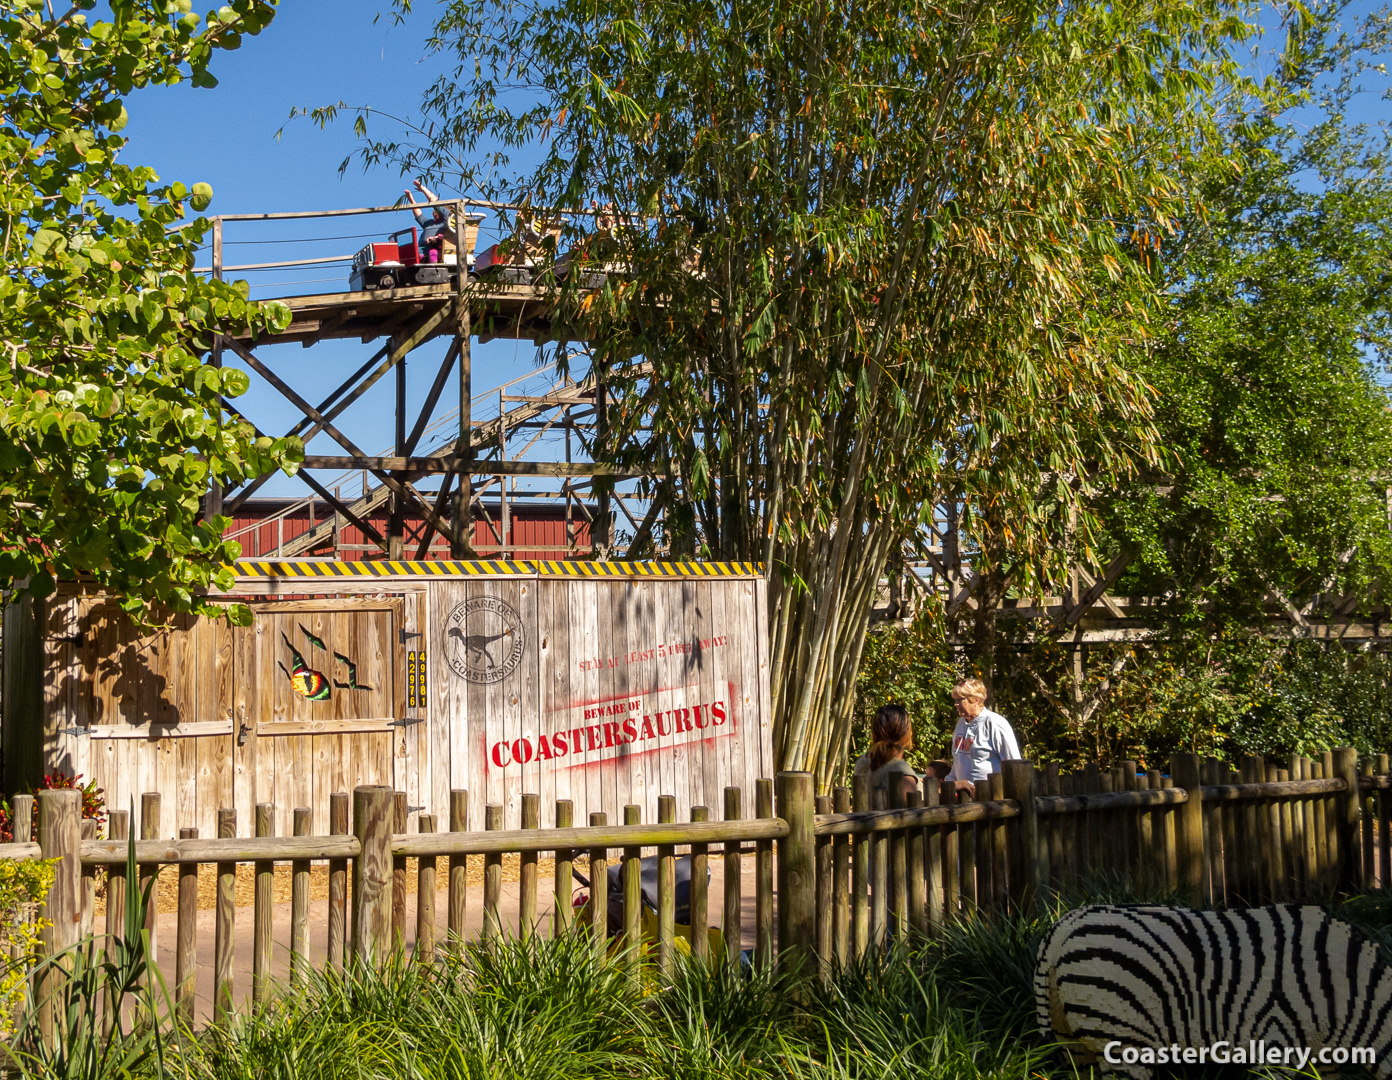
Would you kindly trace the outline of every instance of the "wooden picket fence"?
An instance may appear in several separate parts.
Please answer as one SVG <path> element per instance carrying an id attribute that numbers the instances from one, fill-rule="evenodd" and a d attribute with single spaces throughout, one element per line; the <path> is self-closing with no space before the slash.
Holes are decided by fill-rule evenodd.
<path id="1" fill-rule="evenodd" d="M 572 861 L 589 859 L 593 948 L 635 968 L 646 954 L 665 972 L 675 963 L 675 860 L 679 852 L 692 856 L 691 923 L 699 927 L 711 921 L 706 869 L 711 858 L 725 859 L 722 910 L 726 957 L 710 958 L 706 934 L 691 935 L 692 956 L 741 964 L 742 857 L 754 855 L 754 963 L 816 962 L 824 974 L 872 949 L 970 917 L 1031 909 L 1041 897 L 1084 889 L 1104 873 L 1157 896 L 1174 895 L 1194 905 L 1249 904 L 1372 888 L 1392 880 L 1388 756 L 1363 760 L 1348 747 L 1281 767 L 1248 757 L 1236 772 L 1214 760 L 1175 754 L 1167 774 L 1138 771 L 1134 763 L 1067 774 L 1015 760 L 969 795 L 962 784 L 929 780 L 921 790 L 870 790 L 868 778 L 816 798 L 810 773 L 790 773 L 756 782 L 754 816 L 744 817 L 741 789 L 726 788 L 722 821 L 699 805 L 678 823 L 675 798 L 661 797 L 658 823 L 641 824 L 639 807 L 626 807 L 622 826 L 593 813 L 587 827 L 573 827 L 571 803 L 557 802 L 555 829 L 539 829 L 539 797 L 522 796 L 522 829 L 502 830 L 502 806 L 488 806 L 482 832 L 468 829 L 466 791 L 452 791 L 447 831 L 422 814 L 417 832 L 407 833 L 405 795 L 381 786 L 331 796 L 329 835 L 311 835 L 309 810 L 294 811 L 294 837 L 272 836 L 272 807 L 259 806 L 254 836 L 239 836 L 234 811 L 221 811 L 217 839 L 183 827 L 177 840 L 165 838 L 158 794 L 143 797 L 135 856 L 142 883 L 168 865 L 178 866 L 177 949 L 172 990 L 177 1010 L 192 1020 L 199 955 L 196 930 L 198 867 L 216 866 L 217 900 L 212 958 L 215 1021 L 234 1008 L 233 947 L 237 864 L 255 867 L 251 998 L 260 1003 L 272 993 L 274 865 L 289 862 L 292 872 L 289 979 L 293 984 L 309 975 L 309 867 L 328 863 L 327 965 L 382 964 L 405 938 L 408 857 L 418 860 L 414 961 L 427 964 L 465 936 L 468 858 L 483 858 L 483 933 L 502 934 L 512 921 L 501 911 L 503 855 L 521 856 L 516 932 L 525 937 L 544 932 L 537 914 L 539 853 L 555 856 L 553 934 L 572 932 Z M 75 790 L 40 792 L 37 839 L 26 836 L 32 805 L 24 795 L 13 800 L 16 842 L 0 846 L 0 858 L 54 858 L 57 877 L 39 913 L 48 923 L 42 949 L 56 954 L 92 931 L 97 871 L 107 873 L 107 926 L 122 920 L 130 822 L 125 812 L 111 813 L 108 839 L 92 839 Z M 659 867 L 655 943 L 642 950 L 639 858 L 655 848 Z M 624 927 L 616 943 L 607 938 L 607 865 L 616 855 L 622 866 Z M 446 874 L 447 913 L 437 924 L 436 886 Z"/>

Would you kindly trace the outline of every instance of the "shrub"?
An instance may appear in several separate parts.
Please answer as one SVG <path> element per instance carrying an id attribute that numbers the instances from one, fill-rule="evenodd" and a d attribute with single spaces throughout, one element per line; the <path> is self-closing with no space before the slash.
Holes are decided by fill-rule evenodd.
<path id="1" fill-rule="evenodd" d="M 13 1031 L 24 1002 L 23 990 L 29 964 L 36 952 L 41 931 L 48 924 L 36 916 L 35 906 L 47 893 L 54 876 L 53 860 L 0 859 L 0 953 L 5 959 L 0 968 L 0 1036 L 9 1036 Z"/>
<path id="2" fill-rule="evenodd" d="M 76 789 L 82 793 L 82 818 L 94 820 L 97 825 L 97 836 L 102 837 L 107 817 L 104 790 L 97 786 L 94 779 L 84 784 L 80 783 L 83 774 L 74 775 L 58 770 L 43 777 L 38 788 L 31 790 L 30 794 L 37 794 L 38 790 Z M 0 799 L 0 843 L 13 842 L 14 836 L 12 809 L 8 800 Z M 34 804 L 31 835 L 37 835 L 38 819 L 37 799 Z"/>

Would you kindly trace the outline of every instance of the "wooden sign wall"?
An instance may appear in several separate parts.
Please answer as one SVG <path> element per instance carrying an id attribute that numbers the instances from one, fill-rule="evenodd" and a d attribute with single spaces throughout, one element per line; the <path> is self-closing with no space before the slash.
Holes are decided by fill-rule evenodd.
<path id="1" fill-rule="evenodd" d="M 644 821 L 655 821 L 659 794 L 674 794 L 683 817 L 691 805 L 706 805 L 718 817 L 727 784 L 744 788 L 750 814 L 755 779 L 772 774 L 764 581 L 752 568 L 669 567 L 621 564 L 332 563 L 245 563 L 237 591 L 254 609 L 254 626 L 237 629 L 212 621 L 176 617 L 157 630 L 139 631 L 101 596 L 71 592 L 50 599 L 39 623 L 42 678 L 29 700 L 42 699 L 40 734 L 15 665 L 6 664 L 5 741 L 41 736 L 44 772 L 59 768 L 98 780 L 112 807 L 123 808 L 147 790 L 164 794 L 164 834 L 190 824 L 213 837 L 219 808 L 235 807 L 241 835 L 251 832 L 257 803 L 273 803 L 278 834 L 289 834 L 294 807 L 311 807 L 314 832 L 327 831 L 329 793 L 382 782 L 406 792 L 412 818 L 426 811 L 447 822 L 450 788 L 468 789 L 470 826 L 481 828 L 486 802 L 503 805 L 505 827 L 519 828 L 521 794 L 540 794 L 543 826 L 552 823 L 556 799 L 571 799 L 577 824 L 597 810 L 620 823 L 625 804 L 640 805 Z M 35 644 L 20 640 L 24 620 L 6 617 L 6 659 Z"/>

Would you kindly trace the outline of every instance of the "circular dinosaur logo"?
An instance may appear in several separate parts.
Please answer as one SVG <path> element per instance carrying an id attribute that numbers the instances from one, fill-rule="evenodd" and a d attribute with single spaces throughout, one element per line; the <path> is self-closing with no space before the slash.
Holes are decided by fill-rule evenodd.
<path id="1" fill-rule="evenodd" d="M 454 673 L 467 681 L 477 683 L 491 683 L 504 679 L 516 669 L 523 657 L 525 642 L 525 631 L 519 614 L 511 605 L 497 597 L 485 596 L 462 601 L 452 609 L 445 622 L 447 663 Z"/>

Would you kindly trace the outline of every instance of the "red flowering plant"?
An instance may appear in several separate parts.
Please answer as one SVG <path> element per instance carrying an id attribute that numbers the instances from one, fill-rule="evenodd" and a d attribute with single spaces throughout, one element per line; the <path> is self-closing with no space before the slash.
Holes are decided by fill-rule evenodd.
<path id="1" fill-rule="evenodd" d="M 97 786 L 95 780 L 81 784 L 82 774 L 72 775 L 60 770 L 44 776 L 37 789 L 30 790 L 33 795 L 40 790 L 63 789 L 76 789 L 82 793 L 82 818 L 95 820 L 97 827 L 97 837 L 102 836 L 107 816 L 104 790 Z M 8 800 L 0 799 L 0 842 L 13 842 L 14 836 L 12 809 Z M 33 817 L 31 827 L 31 836 L 37 835 L 38 817 L 37 799 L 33 807 Z"/>

